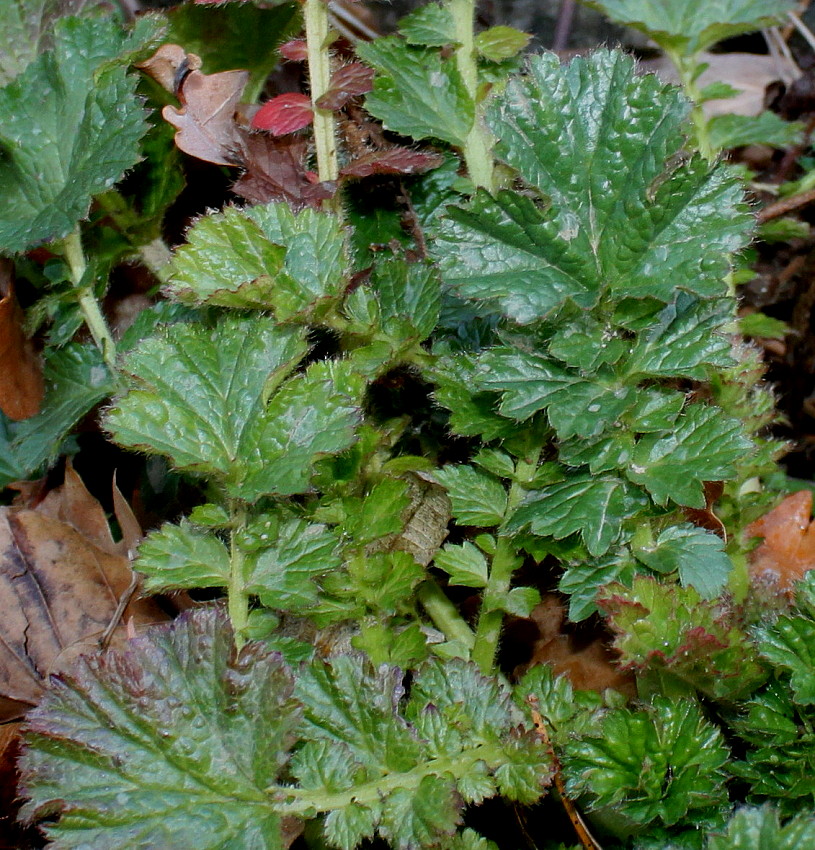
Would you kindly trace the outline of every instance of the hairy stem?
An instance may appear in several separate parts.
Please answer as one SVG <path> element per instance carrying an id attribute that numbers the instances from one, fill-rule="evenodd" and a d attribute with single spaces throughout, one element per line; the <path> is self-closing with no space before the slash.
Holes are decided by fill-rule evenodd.
<path id="1" fill-rule="evenodd" d="M 428 580 L 420 588 L 418 592 L 418 598 L 433 623 L 445 636 L 448 640 L 457 642 L 465 649 L 472 650 L 475 640 L 472 630 L 464 621 L 453 603 L 444 593 L 437 583 L 432 580 Z"/>
<path id="2" fill-rule="evenodd" d="M 694 127 L 696 140 L 699 151 L 706 160 L 711 161 L 715 159 L 718 152 L 712 144 L 709 129 L 709 123 L 701 104 L 701 91 L 697 84 L 699 66 L 696 57 L 684 57 L 677 53 L 666 51 L 677 69 L 682 87 L 686 95 L 693 104 L 690 117 Z"/>
<path id="3" fill-rule="evenodd" d="M 517 555 L 511 538 L 506 535 L 499 535 L 495 552 L 492 559 L 488 581 L 483 594 L 480 613 L 475 636 L 475 645 L 472 652 L 472 659 L 484 674 L 493 674 L 495 662 L 504 616 L 502 603 L 510 589 L 513 573 L 522 565 L 522 559 Z M 511 515 L 526 493 L 524 483 L 530 479 L 537 467 L 541 449 L 537 444 L 517 465 L 515 479 L 508 494 L 507 516 Z"/>
<path id="4" fill-rule="evenodd" d="M 62 240 L 63 253 L 70 270 L 71 277 L 77 296 L 77 300 L 85 322 L 113 377 L 117 376 L 116 361 L 116 346 L 106 321 L 90 286 L 83 282 L 87 269 L 87 265 L 82 246 L 80 230 L 78 224 L 73 231 Z"/>
<path id="5" fill-rule="evenodd" d="M 246 506 L 242 503 L 233 503 L 230 508 L 231 519 L 230 544 L 230 578 L 228 590 L 228 612 L 235 636 L 236 645 L 240 648 L 244 642 L 244 632 L 248 623 L 249 609 L 249 601 L 245 589 L 246 582 L 245 569 L 245 554 L 238 542 L 238 537 L 246 525 L 247 517 Z"/>
<path id="6" fill-rule="evenodd" d="M 479 104 L 478 80 L 474 36 L 475 0 L 448 0 L 448 8 L 453 16 L 455 37 L 459 45 L 456 51 L 456 61 L 458 70 L 466 90 L 473 102 L 475 111 L 473 124 L 465 141 L 464 156 L 470 178 L 476 187 L 482 187 L 491 190 L 493 186 L 493 162 L 491 152 L 491 137 L 483 122 L 483 104 Z"/>
<path id="7" fill-rule="evenodd" d="M 338 165 L 333 112 L 326 110 L 317 108 L 317 101 L 330 88 L 330 60 L 329 47 L 331 40 L 327 3 L 322 0 L 305 0 L 304 12 L 311 97 L 314 116 L 313 120 L 314 136 L 319 179 L 323 182 L 338 180 Z"/>

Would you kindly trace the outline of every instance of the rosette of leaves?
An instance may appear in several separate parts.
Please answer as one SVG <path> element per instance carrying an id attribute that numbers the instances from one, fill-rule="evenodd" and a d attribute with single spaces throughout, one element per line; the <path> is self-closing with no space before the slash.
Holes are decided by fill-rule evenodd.
<path id="1" fill-rule="evenodd" d="M 503 465 L 492 459 L 479 474 L 494 489 L 507 479 L 517 486 L 498 522 L 500 532 L 538 539 L 537 550 L 580 543 L 565 579 L 571 587 L 596 588 L 598 574 L 608 581 L 625 570 L 675 575 L 706 597 L 716 596 L 726 582 L 731 563 L 713 534 L 684 523 L 676 508 L 705 508 L 704 482 L 730 479 L 752 444 L 741 423 L 690 390 L 733 363 L 724 326 L 732 316 L 724 282 L 730 253 L 743 244 L 750 226 L 739 183 L 723 165 L 711 166 L 701 157 L 681 158 L 688 104 L 677 90 L 635 73 L 633 61 L 621 54 L 601 52 L 562 67 L 554 55 L 531 58 L 526 76 L 512 79 L 486 115 L 497 138 L 495 153 L 512 171 L 519 190 L 480 191 L 468 207 L 450 207 L 432 243 L 449 299 L 481 303 L 496 318 L 495 334 L 473 351 L 450 339 L 436 348 L 441 358 L 433 370 L 437 400 L 451 410 L 451 427 L 457 434 L 481 438 L 493 448 L 502 440 Z M 571 613 L 589 614 L 592 600 L 586 589 Z M 534 471 L 541 450 L 552 460 Z"/>
<path id="2" fill-rule="evenodd" d="M 277 654 L 256 641 L 237 651 L 227 617 L 215 608 L 194 613 L 132 642 L 126 652 L 85 659 L 29 717 L 26 753 L 21 764 L 29 817 L 60 816 L 46 828 L 55 848 L 135 846 L 283 848 L 299 833 L 302 820 L 318 818 L 327 845 L 348 850 L 378 833 L 394 847 L 437 846 L 454 838 L 464 805 L 501 793 L 508 799 L 531 804 L 544 793 L 550 777 L 549 755 L 535 737 L 523 728 L 521 713 L 512 705 L 506 685 L 480 675 L 471 664 L 432 662 L 418 669 L 407 697 L 399 670 L 385 666 L 374 671 L 361 655 L 314 662 L 294 676 Z M 467 832 L 459 839 L 466 848 L 474 844 Z"/>

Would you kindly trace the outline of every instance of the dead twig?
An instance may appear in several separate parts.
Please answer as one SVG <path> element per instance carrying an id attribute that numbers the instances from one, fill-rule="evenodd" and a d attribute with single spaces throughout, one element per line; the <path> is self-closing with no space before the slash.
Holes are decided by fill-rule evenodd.
<path id="1" fill-rule="evenodd" d="M 780 217 L 815 202 L 815 189 L 811 189 L 807 191 L 787 197 L 769 205 L 758 212 L 756 216 L 757 223 L 761 224 L 773 219 Z"/>

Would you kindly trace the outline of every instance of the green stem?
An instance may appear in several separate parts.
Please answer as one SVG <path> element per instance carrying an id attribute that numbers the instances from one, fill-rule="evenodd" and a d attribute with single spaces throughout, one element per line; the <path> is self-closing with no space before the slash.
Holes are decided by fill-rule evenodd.
<path id="1" fill-rule="evenodd" d="M 677 53 L 666 51 L 669 57 L 677 69 L 681 84 L 687 96 L 693 104 L 690 117 L 694 127 L 699 152 L 711 163 L 716 157 L 718 152 L 712 144 L 709 131 L 709 123 L 701 104 L 701 91 L 697 84 L 699 66 L 696 57 L 684 57 Z"/>
<path id="2" fill-rule="evenodd" d="M 240 648 L 244 642 L 244 632 L 248 624 L 249 610 L 249 600 L 246 592 L 245 553 L 237 540 L 246 525 L 247 517 L 246 506 L 241 502 L 230 505 L 231 522 L 230 541 L 230 577 L 228 591 L 228 611 L 235 636 L 236 645 Z"/>
<path id="3" fill-rule="evenodd" d="M 475 639 L 472 631 L 462 618 L 455 606 L 435 581 L 429 579 L 420 588 L 418 592 L 418 599 L 436 627 L 441 630 L 449 641 L 456 641 L 468 650 L 472 650 Z"/>
<path id="4" fill-rule="evenodd" d="M 112 376 L 117 376 L 116 359 L 116 346 L 109 328 L 91 288 L 83 282 L 87 267 L 82 245 L 79 224 L 73 231 L 62 240 L 63 253 L 70 270 L 71 277 L 76 293 L 79 306 L 86 324 L 109 369 Z"/>
<path id="5" fill-rule="evenodd" d="M 523 561 L 517 554 L 510 536 L 499 534 L 495 553 L 492 559 L 488 581 L 483 594 L 480 613 L 475 636 L 475 644 L 471 656 L 482 672 L 488 675 L 494 673 L 494 666 L 504 618 L 502 603 L 510 589 L 513 574 Z M 519 461 L 516 467 L 515 478 L 509 492 L 506 515 L 510 516 L 526 494 L 524 483 L 531 479 L 538 465 L 541 447 L 537 445 L 527 452 L 527 457 Z"/>
<path id="6" fill-rule="evenodd" d="M 448 8 L 453 18 L 455 38 L 459 45 L 456 51 L 456 64 L 464 86 L 474 105 L 474 120 L 465 142 L 463 152 L 470 178 L 475 186 L 493 190 L 493 161 L 491 153 L 491 137 L 483 122 L 483 104 L 479 103 L 478 78 L 474 38 L 475 0 L 448 0 Z"/>
<path id="7" fill-rule="evenodd" d="M 314 117 L 313 121 L 315 145 L 319 178 L 322 182 L 338 180 L 338 165 L 333 113 L 329 110 L 319 109 L 316 104 L 320 97 L 329 89 L 331 76 L 329 46 L 331 42 L 331 37 L 327 4 L 324 0 L 305 0 L 304 11 L 311 96 Z"/>

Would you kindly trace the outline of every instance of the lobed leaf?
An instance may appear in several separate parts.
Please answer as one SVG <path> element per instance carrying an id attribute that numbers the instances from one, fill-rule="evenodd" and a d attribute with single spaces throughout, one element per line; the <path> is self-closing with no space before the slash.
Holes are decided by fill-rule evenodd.
<path id="1" fill-rule="evenodd" d="M 40 55 L 14 80 L 0 90 L 0 181 L 5 189 L 0 197 L 0 252 L 14 253 L 66 236 L 88 213 L 92 197 L 112 187 L 140 158 L 139 142 L 147 130 L 145 113 L 136 95 L 136 79 L 125 72 L 131 54 L 156 38 L 158 30 L 156 19 L 143 18 L 128 37 L 114 21 L 97 18 L 63 18 L 53 27 L 53 49 Z"/>
<path id="2" fill-rule="evenodd" d="M 698 157 L 679 168 L 665 164 L 683 146 L 682 123 L 687 107 L 678 93 L 661 85 L 655 78 L 635 75 L 633 62 L 621 54 L 601 51 L 563 67 L 553 54 L 530 59 L 528 75 L 510 81 L 505 96 L 495 101 L 488 115 L 499 137 L 495 154 L 514 168 L 529 187 L 529 193 L 502 191 L 493 198 L 481 192 L 467 209 L 450 208 L 434 245 L 444 279 L 457 295 L 485 301 L 522 325 L 543 317 L 570 298 L 581 307 L 591 308 L 605 294 L 672 301 L 678 288 L 705 296 L 725 294 L 721 280 L 727 269 L 727 254 L 740 246 L 748 225 L 738 182 L 721 167 L 712 169 Z"/>
<path id="3" fill-rule="evenodd" d="M 705 846 L 706 850 L 797 850 L 809 843 L 815 844 L 815 817 L 803 812 L 787 822 L 782 826 L 777 810 L 767 805 L 760 807 L 745 807 L 738 809 L 728 822 L 724 831 L 715 833 L 709 837 Z"/>
<path id="4" fill-rule="evenodd" d="M 55 684 L 41 704 L 28 716 L 27 747 L 20 766 L 28 800 L 24 810 L 27 817 L 59 814 L 59 820 L 45 829 L 57 848 L 109 848 L 113 846 L 171 846 L 181 848 L 253 847 L 280 850 L 284 847 L 280 820 L 265 789 L 274 782 L 288 757 L 299 715 L 291 676 L 278 657 L 255 642 L 237 652 L 225 614 L 212 608 L 195 612 L 130 642 L 128 652 L 84 658 L 71 676 Z"/>
<path id="5" fill-rule="evenodd" d="M 435 480 L 446 488 L 452 505 L 453 516 L 463 525 L 472 525 L 489 527 L 499 525 L 503 521 L 507 503 L 507 494 L 502 483 L 490 474 L 467 465 L 449 465 L 434 473 Z"/>

